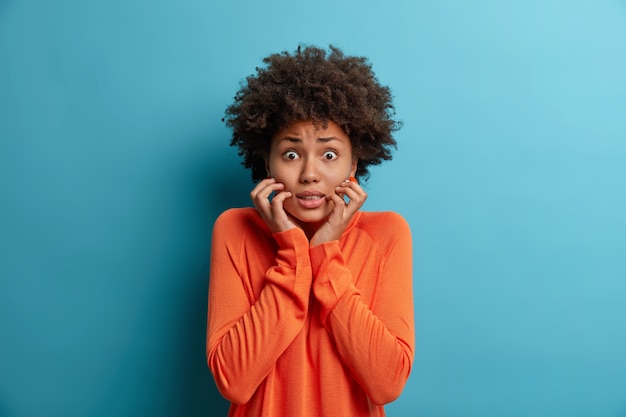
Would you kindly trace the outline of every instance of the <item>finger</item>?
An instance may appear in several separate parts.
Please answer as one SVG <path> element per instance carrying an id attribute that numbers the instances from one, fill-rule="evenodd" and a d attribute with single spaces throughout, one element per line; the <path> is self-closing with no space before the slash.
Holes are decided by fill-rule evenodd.
<path id="1" fill-rule="evenodd" d="M 347 204 L 344 199 L 342 195 L 337 193 L 333 193 L 335 194 L 331 194 L 326 197 L 327 199 L 328 200 L 333 202 L 335 207 L 334 206 L 333 211 L 342 210 Z"/>
<path id="2" fill-rule="evenodd" d="M 268 179 L 264 179 L 258 183 L 256 185 L 251 192 L 251 196 L 255 196 L 257 195 L 263 190 L 267 187 L 273 184 L 277 183 L 277 181 L 273 178 L 266 178 Z"/>
<path id="3" fill-rule="evenodd" d="M 364 201 L 367 195 L 358 185 L 351 183 L 347 183 L 351 185 L 344 185 L 337 187 L 336 192 L 341 195 L 346 195 L 351 201 L 355 200 L 356 201 Z"/>
<path id="4" fill-rule="evenodd" d="M 274 223 L 279 226 L 279 230 L 285 230 L 294 226 L 290 219 L 288 214 L 284 208 L 284 201 L 289 198 L 294 194 L 288 191 L 284 191 L 277 194 L 272 200 L 270 209 Z"/>
<path id="5" fill-rule="evenodd" d="M 363 190 L 359 183 L 350 179 L 348 180 L 344 180 L 340 186 L 341 187 L 343 187 L 353 189 L 357 191 L 358 192 L 363 192 Z"/>
<path id="6" fill-rule="evenodd" d="M 275 178 L 267 178 L 262 180 L 256 184 L 252 191 L 255 192 L 255 190 L 259 190 L 265 187 L 269 184 L 277 182 Z"/>
<path id="7" fill-rule="evenodd" d="M 346 188 L 342 187 L 339 191 L 345 195 L 349 198 L 350 202 L 357 202 L 362 200 L 362 194 L 357 191 L 350 188 Z"/>
<path id="8" fill-rule="evenodd" d="M 280 191 L 280 190 L 284 189 L 284 184 L 275 182 L 271 182 L 261 187 L 255 188 L 251 194 L 251 198 L 256 201 L 264 201 L 269 199 L 270 195 L 274 192 Z"/>
<path id="9" fill-rule="evenodd" d="M 368 195 L 364 191 L 359 192 L 350 188 L 339 187 L 338 194 L 341 194 L 339 190 L 345 190 L 344 194 L 349 198 L 349 202 L 346 204 L 347 208 L 346 214 L 351 216 L 362 207 Z"/>
<path id="10" fill-rule="evenodd" d="M 269 198 L 273 191 L 278 191 L 284 187 L 284 185 L 280 183 L 276 183 L 274 179 L 262 180 L 251 192 L 251 197 L 254 205 L 266 222 L 270 221 L 273 216 L 270 199 Z"/>
<path id="11" fill-rule="evenodd" d="M 262 190 L 266 188 L 269 185 L 275 182 L 276 181 L 273 178 L 269 179 L 265 179 L 261 181 L 251 190 L 250 194 L 250 198 L 255 202 L 257 198 Z"/>
<path id="12" fill-rule="evenodd" d="M 274 196 L 272 200 L 272 206 L 279 206 L 282 208 L 284 201 L 285 200 L 289 198 L 293 195 L 291 192 L 287 191 L 281 191 Z"/>

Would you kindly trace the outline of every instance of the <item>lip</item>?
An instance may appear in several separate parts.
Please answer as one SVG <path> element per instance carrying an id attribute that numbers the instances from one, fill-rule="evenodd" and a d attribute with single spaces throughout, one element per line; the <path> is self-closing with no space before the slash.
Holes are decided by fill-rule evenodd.
<path id="1" fill-rule="evenodd" d="M 315 190 L 309 190 L 295 195 L 300 206 L 306 209 L 313 209 L 321 207 L 326 201 L 326 197 L 325 194 Z"/>

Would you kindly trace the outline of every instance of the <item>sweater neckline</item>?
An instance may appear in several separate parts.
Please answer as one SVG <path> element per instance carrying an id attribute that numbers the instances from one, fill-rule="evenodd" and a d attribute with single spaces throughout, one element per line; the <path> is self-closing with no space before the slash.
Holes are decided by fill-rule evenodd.
<path id="1" fill-rule="evenodd" d="M 342 234 L 342 238 L 345 235 L 358 224 L 361 218 L 363 212 L 360 210 L 355 213 L 350 222 Z M 262 226 L 266 228 L 269 233 L 269 230 L 267 226 L 258 212 L 256 208 L 252 207 L 249 207 L 250 210 L 254 212 L 256 216 L 255 216 Z"/>

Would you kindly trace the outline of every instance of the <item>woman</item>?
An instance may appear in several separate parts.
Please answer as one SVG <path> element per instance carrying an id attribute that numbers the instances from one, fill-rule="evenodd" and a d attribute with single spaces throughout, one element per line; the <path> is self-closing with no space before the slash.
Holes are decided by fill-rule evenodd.
<path id="1" fill-rule="evenodd" d="M 225 123 L 234 130 L 231 145 L 236 146 L 257 185 L 250 194 L 255 207 L 231 209 L 219 216 L 213 228 L 208 308 L 207 361 L 221 394 L 231 402 L 229 416 L 383 416 L 385 404 L 399 397 L 412 367 L 414 348 L 411 233 L 403 217 L 391 212 L 360 212 L 367 195 L 356 178 L 367 179 L 369 166 L 391 159 L 391 149 L 397 144 L 391 135 L 397 128 L 389 89 L 379 84 L 366 58 L 345 56 L 339 49 L 330 46 L 330 51 L 308 46 L 291 53 L 274 54 L 264 59 L 265 66 L 247 79 L 226 111 Z"/>

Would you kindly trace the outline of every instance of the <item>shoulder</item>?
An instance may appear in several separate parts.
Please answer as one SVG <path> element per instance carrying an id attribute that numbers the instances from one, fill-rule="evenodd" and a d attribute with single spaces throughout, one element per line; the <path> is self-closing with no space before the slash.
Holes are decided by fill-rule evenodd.
<path id="1" fill-rule="evenodd" d="M 412 233 L 408 223 L 401 215 L 395 212 L 362 212 L 357 224 L 356 228 L 360 229 L 353 238 L 361 242 L 366 242 L 371 248 L 376 250 L 381 257 L 380 259 L 388 259 L 388 257 L 393 255 L 397 261 L 399 258 L 408 259 L 412 256 L 412 250 L 413 244 Z"/>
<path id="2" fill-rule="evenodd" d="M 226 223 L 235 222 L 254 217 L 258 213 L 255 209 L 251 207 L 245 207 L 243 208 L 231 208 L 226 210 L 219 215 L 215 223 Z"/>
<path id="3" fill-rule="evenodd" d="M 361 212 L 360 216 L 355 226 L 368 234 L 375 240 L 395 240 L 405 238 L 410 238 L 411 233 L 409 224 L 401 214 L 395 212 L 387 211 L 385 212 Z"/>
<path id="4" fill-rule="evenodd" d="M 263 228 L 265 224 L 255 208 L 246 207 L 244 208 L 231 208 L 221 213 L 215 221 L 213 229 L 214 233 L 219 233 L 221 232 L 231 234 L 243 234 Z"/>
<path id="5" fill-rule="evenodd" d="M 395 212 L 388 211 L 384 212 L 361 212 L 359 223 L 375 229 L 409 229 L 408 223 L 403 216 Z"/>

